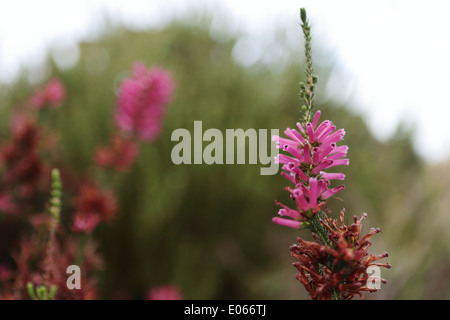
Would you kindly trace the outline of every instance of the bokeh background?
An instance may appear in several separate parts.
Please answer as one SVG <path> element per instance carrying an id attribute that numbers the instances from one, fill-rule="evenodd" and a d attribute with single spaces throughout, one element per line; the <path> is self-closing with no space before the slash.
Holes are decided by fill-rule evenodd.
<path id="1" fill-rule="evenodd" d="M 306 292 L 297 280 L 288 248 L 302 232 L 275 225 L 270 220 L 278 212 L 274 200 L 287 200 L 284 179 L 278 175 L 260 176 L 260 165 L 173 165 L 171 158 L 173 129 L 185 128 L 192 132 L 194 120 L 203 120 L 203 129 L 283 129 L 294 126 L 300 116 L 299 83 L 304 77 L 303 41 L 298 14 L 301 6 L 306 8 L 312 25 L 314 66 L 319 79 L 316 103 L 325 118 L 347 131 L 345 142 L 349 147 L 350 167 L 344 168 L 346 189 L 329 204 L 335 215 L 344 207 L 349 216 L 369 213 L 364 228 L 379 227 L 384 231 L 373 238 L 372 254 L 388 251 L 391 270 L 382 270 L 381 276 L 389 281 L 379 292 L 365 296 L 369 299 L 446 299 L 450 297 L 450 264 L 448 195 L 450 190 L 448 127 L 445 123 L 449 105 L 443 95 L 450 80 L 444 52 L 448 51 L 445 25 L 439 14 L 442 10 L 435 2 L 383 1 L 375 6 L 355 2 L 307 1 L 226 3 L 218 1 L 117 1 L 107 5 L 98 1 L 91 11 L 85 2 L 71 2 L 66 7 L 53 1 L 17 1 L 34 13 L 22 15 L 19 22 L 1 23 L 0 52 L 1 61 L 0 112 L 0 139 L 7 140 L 10 112 L 29 95 L 33 88 L 53 77 L 59 77 L 67 88 L 67 98 L 63 106 L 39 121 L 60 134 L 56 160 L 47 159 L 56 166 L 62 160 L 81 175 L 96 175 L 98 170 L 93 163 L 93 153 L 97 145 L 107 144 L 114 127 L 114 113 L 118 84 L 136 60 L 170 70 L 176 84 L 175 98 L 168 108 L 161 135 L 155 142 L 143 144 L 138 161 L 129 172 L 115 175 L 113 185 L 121 208 L 114 223 L 97 229 L 95 235 L 106 266 L 99 276 L 100 297 L 107 299 L 121 298 L 140 299 L 152 287 L 169 283 L 176 285 L 187 299 L 308 299 Z M 2 260 L 8 262 L 7 254 L 16 246 L 21 233 L 4 231 L 0 234 Z M 8 49 L 13 37 L 17 43 L 36 44 L 16 52 Z M 11 4 L 1 3 L 2 15 L 17 14 L 19 10 Z M 33 30 L 52 30 L 56 37 L 34 35 Z M 0 213 L 0 225 L 14 218 Z M 36 201 L 36 211 L 41 211 L 45 203 Z M 19 25 L 30 33 L 20 34 Z M 85 19 L 73 19 L 77 14 Z M 405 28 L 410 23 L 417 28 Z"/>

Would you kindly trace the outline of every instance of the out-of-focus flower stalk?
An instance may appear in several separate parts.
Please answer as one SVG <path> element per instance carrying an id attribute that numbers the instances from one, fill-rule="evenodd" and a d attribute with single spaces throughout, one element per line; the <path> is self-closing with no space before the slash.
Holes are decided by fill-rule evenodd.
<path id="1" fill-rule="evenodd" d="M 52 300 L 57 292 L 58 288 L 56 285 L 52 284 L 52 276 L 54 272 L 58 272 L 54 268 L 56 264 L 55 262 L 56 248 L 56 241 L 55 237 L 59 222 L 61 209 L 62 185 L 59 170 L 54 168 L 51 173 L 52 177 L 51 196 L 49 203 L 49 211 L 50 215 L 49 224 L 49 237 L 45 254 L 44 266 L 43 285 L 38 286 L 35 291 L 33 284 L 28 281 L 27 288 L 30 297 L 34 300 Z"/>

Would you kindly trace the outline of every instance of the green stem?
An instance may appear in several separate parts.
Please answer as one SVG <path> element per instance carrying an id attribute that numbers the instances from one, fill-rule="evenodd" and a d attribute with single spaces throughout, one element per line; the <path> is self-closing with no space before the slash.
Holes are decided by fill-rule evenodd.
<path id="1" fill-rule="evenodd" d="M 311 47 L 311 31 L 310 27 L 309 22 L 306 15 L 306 11 L 303 7 L 300 11 L 300 14 L 302 22 L 302 28 L 305 40 L 305 46 L 306 68 L 305 72 L 306 76 L 306 84 L 302 82 L 300 84 L 300 95 L 303 99 L 306 104 L 302 106 L 303 116 L 304 123 L 311 122 L 313 105 L 313 100 L 315 88 L 315 85 L 317 81 L 317 77 L 313 73 Z"/>
<path id="2" fill-rule="evenodd" d="M 323 219 L 323 215 L 322 211 L 320 211 L 312 217 L 310 221 L 309 227 L 311 230 L 313 232 L 318 236 L 322 243 L 322 245 L 327 245 L 325 246 L 333 247 L 333 245 L 328 236 L 329 231 L 328 230 L 319 220 Z"/>

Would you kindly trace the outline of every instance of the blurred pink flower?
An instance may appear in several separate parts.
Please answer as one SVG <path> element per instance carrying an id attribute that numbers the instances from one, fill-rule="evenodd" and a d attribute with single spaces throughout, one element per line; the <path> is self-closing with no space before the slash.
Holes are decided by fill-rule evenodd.
<path id="1" fill-rule="evenodd" d="M 95 162 L 99 167 L 104 168 L 111 168 L 120 171 L 125 171 L 129 169 L 134 163 L 139 153 L 139 149 L 137 143 L 127 140 L 123 139 L 120 135 L 113 135 L 111 138 L 111 146 L 100 146 L 96 148 L 94 158 Z"/>
<path id="2" fill-rule="evenodd" d="M 147 300 L 183 300 L 183 297 L 177 287 L 173 285 L 163 285 L 161 286 L 152 288 L 148 293 L 147 296 Z"/>
<path id="3" fill-rule="evenodd" d="M 118 209 L 117 201 L 113 193 L 109 191 L 105 191 L 101 190 L 94 185 L 86 184 L 81 186 L 80 192 L 76 202 L 76 211 L 72 219 L 71 231 L 78 233 L 90 233 L 100 222 L 104 221 L 109 222 L 113 220 Z"/>
<path id="4" fill-rule="evenodd" d="M 15 203 L 14 203 L 11 195 L 7 193 L 0 193 L 0 212 L 3 213 L 12 214 L 16 214 L 17 212 Z"/>
<path id="5" fill-rule="evenodd" d="M 6 281 L 12 278 L 13 274 L 13 270 L 9 267 L 7 265 L 1 264 L 0 265 L 0 282 L 5 281 Z"/>
<path id="6" fill-rule="evenodd" d="M 134 64 L 133 70 L 133 74 L 122 82 L 119 89 L 118 104 L 115 116 L 116 122 L 119 128 L 125 132 L 130 133 L 135 137 L 144 141 L 152 141 L 157 138 L 161 130 L 162 123 L 166 110 L 165 106 L 169 103 L 172 97 L 174 89 L 174 84 L 172 79 L 168 72 L 160 68 L 147 69 L 144 64 Z"/>
<path id="7" fill-rule="evenodd" d="M 45 106 L 49 107 L 54 108 L 60 107 L 66 95 L 66 90 L 62 82 L 56 78 L 52 78 L 47 84 L 44 88 L 39 88 L 34 91 L 31 97 L 30 102 L 35 108 L 39 109 Z"/>
<path id="8" fill-rule="evenodd" d="M 101 221 L 101 217 L 98 215 L 94 213 L 90 212 L 77 212 L 75 216 L 73 217 L 72 224 L 71 228 L 72 232 L 79 233 L 89 233 L 93 231 Z"/>

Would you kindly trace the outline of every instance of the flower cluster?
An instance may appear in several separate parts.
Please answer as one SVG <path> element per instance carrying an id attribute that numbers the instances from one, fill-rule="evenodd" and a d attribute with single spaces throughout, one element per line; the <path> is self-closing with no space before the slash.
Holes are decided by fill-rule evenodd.
<path id="1" fill-rule="evenodd" d="M 30 103 L 34 108 L 39 109 L 43 108 L 43 107 L 47 106 L 51 108 L 56 108 L 61 106 L 66 95 L 66 91 L 65 87 L 60 79 L 54 78 L 49 81 L 45 87 L 35 89 L 30 99 Z"/>
<path id="2" fill-rule="evenodd" d="M 66 90 L 61 80 L 54 78 L 45 85 L 35 89 L 32 93 L 11 117 L 10 139 L 0 141 L 0 212 L 3 225 L 17 240 L 7 262 L 0 261 L 0 299 L 94 299 L 98 297 L 96 272 L 103 268 L 103 259 L 98 251 L 93 231 L 102 223 L 112 222 L 120 207 L 115 194 L 114 186 L 110 186 L 111 180 L 105 174 L 115 174 L 104 169 L 126 171 L 132 167 L 139 154 L 139 141 L 154 141 L 160 133 L 167 103 L 171 100 L 174 85 L 168 72 L 160 68 L 148 70 L 141 64 L 135 64 L 133 75 L 122 82 L 117 100 L 115 115 L 117 127 L 111 134 L 109 145 L 98 145 L 94 151 L 92 164 L 96 166 L 98 176 L 89 171 L 83 173 L 76 170 L 58 153 L 56 133 L 45 128 L 39 121 L 46 118 L 41 116 L 44 108 L 55 109 L 61 106 L 66 96 Z M 82 290 L 70 290 L 66 284 L 67 277 L 66 268 L 74 263 L 82 269 L 81 276 Z M 178 299 L 182 296 L 171 287 L 152 290 L 149 298 L 154 299 Z M 42 199 L 47 197 L 51 185 L 50 212 L 36 212 L 36 204 L 42 205 Z M 51 183 L 50 170 L 56 163 L 58 167 L 58 183 Z M 62 181 L 64 181 L 65 207 L 61 207 Z M 69 213 L 59 220 L 59 212 L 62 208 Z M 60 110 L 45 110 L 54 113 Z"/>
<path id="3" fill-rule="evenodd" d="M 91 277 L 91 273 L 100 269 L 102 265 L 102 260 L 96 251 L 96 245 L 92 239 L 88 239 L 87 243 L 81 245 L 75 238 L 69 236 L 61 226 L 60 221 L 62 186 L 59 171 L 55 169 L 52 173 L 51 197 L 47 214 L 41 214 L 33 217 L 31 233 L 21 239 L 18 249 L 14 250 L 12 257 L 16 266 L 16 271 L 6 266 L 1 266 L 2 271 L 0 275 L 0 279 L 3 289 L 0 293 L 0 298 L 11 299 L 94 299 L 97 295 L 95 283 L 95 278 Z M 84 269 L 80 280 L 83 281 L 83 290 L 70 290 L 66 284 L 66 268 L 75 261 Z M 79 252 L 83 252 L 82 260 Z"/>
<path id="4" fill-rule="evenodd" d="M 133 164 L 140 151 L 136 142 L 125 139 L 121 136 L 115 133 L 111 138 L 110 146 L 98 146 L 96 149 L 94 159 L 96 164 L 100 167 L 105 169 L 110 168 L 119 171 L 125 171 L 129 169 Z"/>
<path id="5" fill-rule="evenodd" d="M 121 84 L 119 90 L 118 105 L 115 116 L 116 122 L 119 128 L 126 133 L 131 135 L 142 141 L 152 141 L 159 136 L 163 119 L 166 111 L 166 106 L 172 98 L 174 87 L 173 81 L 168 72 L 160 68 L 147 69 L 144 64 L 135 64 L 133 70 L 133 75 L 125 79 Z"/>
<path id="6" fill-rule="evenodd" d="M 113 220 L 117 210 L 117 202 L 113 192 L 100 190 L 97 186 L 89 184 L 81 185 L 79 195 L 76 201 L 76 211 L 74 215 L 71 230 L 77 233 L 90 233 L 101 221 L 109 222 Z"/>
<path id="7" fill-rule="evenodd" d="M 336 126 L 330 121 L 326 120 L 318 124 L 321 112 L 317 111 L 312 123 L 308 122 L 305 126 L 297 122 L 298 130 L 289 128 L 285 130 L 286 138 L 275 136 L 273 138 L 279 148 L 291 155 L 280 154 L 276 156 L 276 162 L 282 164 L 282 175 L 292 183 L 294 187 L 286 187 L 296 204 L 296 210 L 276 201 L 277 205 L 282 207 L 278 213 L 281 217 L 272 218 L 274 223 L 295 228 L 300 228 L 302 222 L 312 218 L 322 207 L 326 206 L 325 200 L 333 196 L 344 188 L 343 185 L 330 189 L 330 180 L 344 180 L 345 176 L 343 173 L 329 173 L 324 170 L 337 166 L 349 164 L 349 159 L 345 158 L 348 151 L 348 145 L 337 146 L 337 142 L 343 140 L 345 133 L 344 129 L 336 130 Z"/>
<path id="8" fill-rule="evenodd" d="M 369 233 L 360 238 L 362 221 L 367 217 L 366 213 L 359 221 L 355 215 L 354 222 L 349 226 L 344 224 L 344 210 L 341 210 L 340 225 L 334 220 L 329 218 L 325 215 L 319 222 L 329 231 L 327 239 L 331 245 L 320 245 L 320 240 L 316 242 L 308 241 L 298 238 L 298 244 L 293 244 L 290 248 L 292 256 L 300 261 L 292 263 L 299 272 L 296 277 L 305 287 L 313 299 L 322 300 L 328 300 L 333 298 L 350 299 L 357 295 L 363 298 L 363 291 L 373 292 L 377 291 L 377 286 L 368 286 L 369 282 L 374 283 L 386 283 L 386 280 L 368 274 L 368 267 L 383 267 L 390 268 L 389 264 L 375 263 L 381 259 L 387 257 L 387 253 L 376 256 L 367 253 L 368 249 L 371 245 L 370 238 L 382 230 L 372 228 Z"/>
<path id="9" fill-rule="evenodd" d="M 41 187 L 47 185 L 46 180 L 48 169 L 40 158 L 39 149 L 40 131 L 32 118 L 22 113 L 17 113 L 13 115 L 11 123 L 11 141 L 0 146 L 0 170 L 2 174 L 0 181 L 0 212 L 11 214 L 18 214 L 18 203 L 22 200 L 29 199 L 37 193 Z"/>

